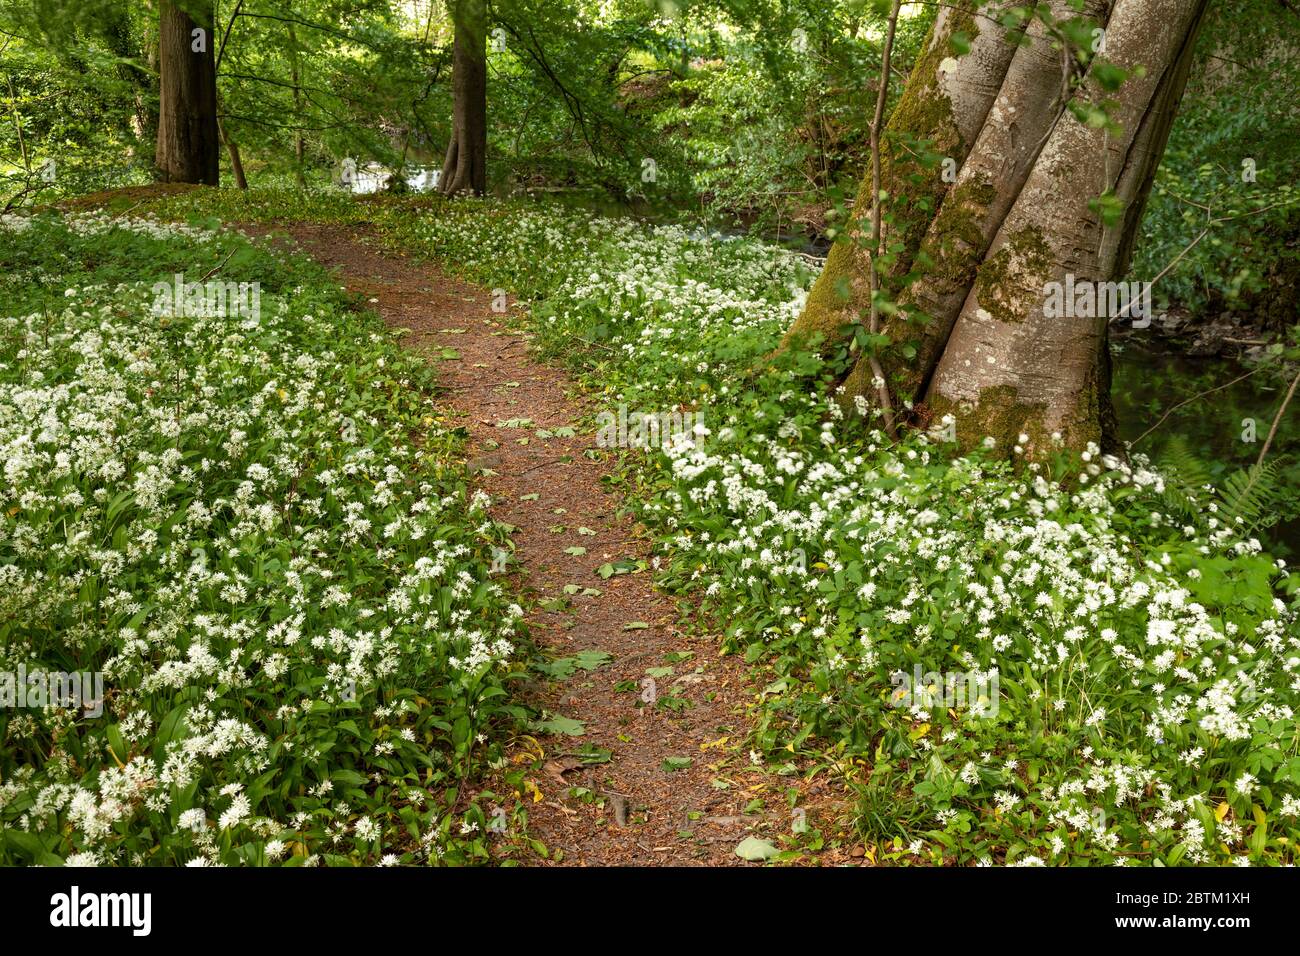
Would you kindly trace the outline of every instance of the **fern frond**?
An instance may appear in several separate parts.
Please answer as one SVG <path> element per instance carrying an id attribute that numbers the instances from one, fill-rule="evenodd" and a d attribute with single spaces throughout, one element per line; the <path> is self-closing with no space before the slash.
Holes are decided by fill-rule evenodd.
<path id="1" fill-rule="evenodd" d="M 1247 532 L 1271 526 L 1279 519 L 1276 507 L 1283 492 L 1280 470 L 1275 461 L 1267 461 L 1245 469 L 1241 469 L 1226 478 L 1221 484 L 1218 493 L 1221 514 L 1229 523 Z M 1239 517 L 1243 523 L 1238 524 Z"/>
<path id="2" fill-rule="evenodd" d="M 1180 435 L 1173 435 L 1162 449 L 1157 466 L 1165 477 L 1165 490 L 1162 497 L 1166 510 L 1190 518 L 1202 513 L 1206 496 L 1206 487 L 1212 480 L 1209 465 L 1191 450 L 1185 438 Z"/>

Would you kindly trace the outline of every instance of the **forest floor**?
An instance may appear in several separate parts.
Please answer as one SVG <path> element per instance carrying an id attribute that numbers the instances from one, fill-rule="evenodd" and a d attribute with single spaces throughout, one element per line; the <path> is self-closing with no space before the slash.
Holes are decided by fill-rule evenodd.
<path id="1" fill-rule="evenodd" d="M 383 251 L 362 232 L 335 225 L 240 226 L 247 235 L 288 234 L 301 251 L 334 270 L 347 290 L 365 297 L 388 325 L 405 330 L 403 342 L 437 360 L 445 404 L 436 411 L 448 426 L 467 429 L 474 485 L 492 497 L 491 517 L 511 526 L 515 549 L 503 576 L 536 600 L 527 621 L 543 654 L 574 665 L 568 678 L 530 682 L 523 697 L 568 732 L 519 738 L 513 752 L 513 763 L 533 768 L 526 801 L 528 837 L 546 846 L 545 861 L 582 865 L 741 864 L 736 848 L 751 835 L 777 849 L 790 849 L 794 821 L 831 825 L 844 807 L 824 775 L 811 783 L 798 774 L 780 775 L 751 763 L 745 746 L 750 727 L 745 708 L 758 697 L 739 658 L 721 655 L 716 634 L 687 625 L 674 600 L 654 587 L 651 570 L 600 577 L 598 567 L 623 561 L 625 569 L 649 558 L 649 536 L 631 519 L 609 479 L 615 468 L 610 455 L 595 453 L 595 437 L 581 423 L 593 410 L 564 372 L 531 357 L 526 336 L 492 308 L 492 293 L 445 275 L 435 265 Z M 819 853 L 818 863 L 849 862 L 862 854 L 849 843 Z M 652 680 L 656 703 L 643 702 Z"/>

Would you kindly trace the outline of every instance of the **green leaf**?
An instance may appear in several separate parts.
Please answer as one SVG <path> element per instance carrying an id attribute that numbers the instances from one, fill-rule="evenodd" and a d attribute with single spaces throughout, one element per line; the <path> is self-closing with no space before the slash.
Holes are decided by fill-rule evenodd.
<path id="1" fill-rule="evenodd" d="M 777 848 L 768 840 L 750 836 L 743 840 L 735 849 L 735 854 L 744 860 L 758 862 L 770 859 L 778 854 Z"/>
<path id="2" fill-rule="evenodd" d="M 585 726 L 581 721 L 558 715 L 546 720 L 535 722 L 532 728 L 541 733 L 574 736 L 580 736 L 585 734 Z"/>
<path id="3" fill-rule="evenodd" d="M 106 734 L 108 739 L 108 742 L 113 754 L 119 763 L 124 764 L 128 762 L 129 755 L 129 751 L 125 744 L 119 724 L 110 724 L 107 728 Z"/>

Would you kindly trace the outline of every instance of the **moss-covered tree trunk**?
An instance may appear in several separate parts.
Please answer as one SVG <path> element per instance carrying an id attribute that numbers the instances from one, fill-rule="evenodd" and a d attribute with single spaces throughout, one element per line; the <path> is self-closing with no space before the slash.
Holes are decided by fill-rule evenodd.
<path id="1" fill-rule="evenodd" d="M 1107 282 L 1125 272 L 1141 212 L 1180 97 L 1206 0 L 1083 0 L 1082 11 L 1070 0 L 1045 3 L 1051 22 L 1080 17 L 1104 26 L 1094 49 L 1080 59 L 1038 20 L 1017 36 L 977 14 L 957 26 L 940 15 L 889 127 L 894 131 L 930 139 L 952 176 L 910 162 L 898 134 L 891 144 L 885 190 L 892 197 L 911 189 L 916 198 L 886 206 L 897 221 L 882 268 L 895 282 L 898 310 L 883 329 L 889 340 L 878 354 L 895 406 L 914 407 L 921 423 L 951 413 L 963 447 L 989 436 L 1008 449 L 1027 433 L 1030 454 L 1046 450 L 1055 431 L 1072 447 L 1112 443 L 1106 311 L 1098 308 L 1067 319 L 1046 306 L 1052 284 Z M 870 259 L 846 242 L 832 255 L 792 333 L 824 331 L 859 319 Z M 842 382 L 845 400 L 873 402 L 870 366 L 864 357 Z M 954 28 L 969 36 L 972 21 L 980 31 L 965 57 L 937 59 Z M 1094 106 L 1105 102 L 1111 121 L 1106 124 Z"/>
<path id="2" fill-rule="evenodd" d="M 486 45 L 487 21 L 485 0 L 452 0 L 452 12 L 454 27 L 453 56 L 453 128 L 439 183 L 440 191 L 447 196 L 467 191 L 481 196 L 486 191 L 486 165 L 487 131 L 486 104 L 487 72 Z"/>
<path id="3" fill-rule="evenodd" d="M 965 159 L 998 92 L 1015 49 L 1014 39 L 998 22 L 977 12 L 984 0 L 961 0 L 941 6 L 902 95 L 885 128 L 891 147 L 882 155 L 881 190 L 903 201 L 883 223 L 882 238 L 885 246 L 901 242 L 904 249 L 894 259 L 891 271 L 901 275 L 908 270 L 932 210 L 939 204 L 950 185 L 937 171 L 919 180 L 907 150 L 894 145 L 899 134 L 929 141 L 932 149 L 959 164 Z M 869 256 L 863 244 L 864 233 L 855 225 L 850 228 L 848 240 L 834 243 L 824 270 L 811 292 L 803 313 L 790 330 L 787 341 L 818 335 L 826 343 L 837 341 L 844 326 L 856 320 L 870 306 Z M 870 175 L 861 185 L 853 207 L 857 215 L 866 217 L 872 203 Z M 970 53 L 954 59 L 951 46 L 957 36 L 969 38 Z"/>

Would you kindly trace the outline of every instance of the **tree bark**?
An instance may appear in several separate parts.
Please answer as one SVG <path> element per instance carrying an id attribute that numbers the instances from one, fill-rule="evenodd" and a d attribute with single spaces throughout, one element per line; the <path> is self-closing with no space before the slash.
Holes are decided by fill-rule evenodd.
<path id="1" fill-rule="evenodd" d="M 977 12 L 984 0 L 959 0 L 941 7 L 899 101 L 885 127 L 887 149 L 882 157 L 880 187 L 894 202 L 882 231 L 884 247 L 902 243 L 889 268 L 890 275 L 902 275 L 909 270 L 932 210 L 937 207 L 950 187 L 937 170 L 915 183 L 916 165 L 896 140 L 901 133 L 931 142 L 931 149 L 961 165 L 972 146 L 997 95 L 1016 48 L 1016 35 L 1003 29 L 999 23 Z M 787 334 L 787 342 L 817 336 L 826 344 L 840 340 L 844 327 L 859 320 L 871 307 L 870 261 L 862 221 L 853 222 L 847 240 L 834 243 L 825 267 L 810 293 L 806 308 Z M 853 206 L 863 216 L 872 208 L 871 176 L 866 176 Z M 955 60 L 949 45 L 958 32 L 972 38 L 970 52 Z"/>
<path id="2" fill-rule="evenodd" d="M 159 34 L 160 103 L 155 164 L 162 181 L 217 185 L 219 180 L 219 138 L 217 118 L 212 2 L 207 2 L 194 20 L 168 0 L 161 0 Z"/>
<path id="3" fill-rule="evenodd" d="M 482 195 L 486 190 L 487 121 L 486 112 L 487 69 L 486 46 L 487 21 L 485 0 L 451 0 L 454 28 L 453 59 L 453 128 L 439 183 L 440 192 L 449 196 L 464 192 Z"/>
<path id="4" fill-rule="evenodd" d="M 897 290 L 897 309 L 882 330 L 889 340 L 876 351 L 895 407 L 913 408 L 919 425 L 951 413 L 961 446 L 970 447 L 991 436 L 1005 452 L 1020 443 L 1028 455 L 1044 455 L 1056 446 L 1054 432 L 1069 446 L 1110 445 L 1115 423 L 1109 402 L 1108 316 L 1099 309 L 1081 318 L 1048 318 L 1047 283 L 1111 281 L 1126 271 L 1135 233 L 1182 92 L 1206 0 L 1084 0 L 1081 10 L 1070 0 L 1052 0 L 1044 5 L 1054 21 L 1082 16 L 1105 27 L 1105 46 L 1073 89 L 1070 78 L 1080 62 L 1036 19 L 1017 37 L 986 20 L 957 66 L 939 61 L 954 30 L 970 33 L 972 3 L 938 18 L 888 129 L 933 141 L 932 150 L 949 157 L 959 168 L 950 186 L 896 150 L 889 153 L 884 182 L 895 209 L 879 271 Z M 864 314 L 871 264 L 853 243 L 838 243 L 789 337 L 818 330 L 833 341 L 833 328 Z M 871 355 L 863 354 L 840 384 L 845 404 L 881 404 L 872 385 Z M 1081 121 L 1074 111 L 1107 100 L 1115 130 Z M 1098 76 L 1101 62 L 1129 71 L 1118 91 L 1105 89 Z M 1123 213 L 1106 229 L 1096 199 L 1111 195 Z"/>
<path id="5" fill-rule="evenodd" d="M 1070 51 L 1056 49 L 1043 22 L 1037 19 L 1028 26 L 970 152 L 924 234 L 919 251 L 931 264 L 899 295 L 899 314 L 885 326 L 885 335 L 916 350 L 910 361 L 894 363 L 891 389 L 905 401 L 917 402 L 934 369 L 975 277 L 976 272 L 1066 104 L 1060 88 L 1064 61 Z M 1114 0 L 1086 0 L 1082 14 L 1104 23 Z M 845 383 L 848 395 L 864 394 L 865 363 L 859 362 Z M 1068 19 L 1074 7 L 1072 0 L 1054 0 L 1048 6 L 1052 18 Z"/>
<path id="6" fill-rule="evenodd" d="M 241 154 L 238 145 L 229 135 L 224 124 L 219 121 L 218 126 L 219 134 L 226 147 L 231 165 L 232 173 L 235 179 L 237 188 L 241 190 L 248 190 L 248 185 L 242 162 Z"/>
<path id="7" fill-rule="evenodd" d="M 1172 117 L 1173 85 L 1181 96 L 1181 58 L 1189 55 L 1207 0 L 1119 0 L 1106 26 L 1106 58 L 1131 73 L 1117 92 L 1106 93 L 1091 73 L 1075 97 L 1079 102 L 1111 99 L 1117 134 L 1080 121 L 1073 112 L 1062 113 L 979 268 L 924 397 L 935 414 L 953 413 L 968 443 L 988 435 L 1005 448 L 1026 434 L 1026 453 L 1044 455 L 1052 449 L 1054 432 L 1068 447 L 1113 446 L 1109 405 L 1109 355 L 1106 337 L 1109 316 L 1099 307 L 1080 317 L 1049 317 L 1044 307 L 1048 283 L 1099 282 L 1114 279 L 1121 240 L 1109 240 L 1093 200 L 1111 190 L 1124 205 L 1121 233 L 1138 225 L 1138 193 L 1159 160 L 1156 131 Z"/>

